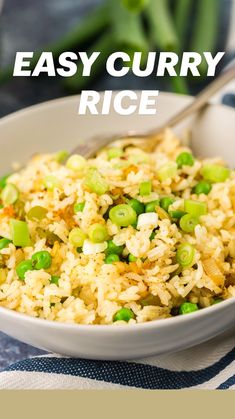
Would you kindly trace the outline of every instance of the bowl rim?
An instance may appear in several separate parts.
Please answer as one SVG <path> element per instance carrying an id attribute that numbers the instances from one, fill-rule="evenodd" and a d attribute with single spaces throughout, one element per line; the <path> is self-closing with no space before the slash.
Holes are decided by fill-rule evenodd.
<path id="1" fill-rule="evenodd" d="M 0 315 L 7 316 L 11 318 L 18 318 L 18 320 L 25 320 L 27 323 L 36 324 L 54 329 L 66 330 L 75 330 L 83 332 L 90 331 L 95 334 L 100 332 L 109 333 L 114 330 L 118 333 L 127 332 L 136 332 L 146 330 L 165 328 L 191 322 L 191 320 L 199 320 L 207 315 L 207 314 L 220 311 L 224 308 L 229 306 L 235 303 L 235 296 L 213 305 L 185 315 L 180 315 L 173 317 L 139 323 L 115 325 L 115 323 L 106 325 L 94 324 L 89 324 L 69 323 L 50 320 L 31 316 L 29 314 L 23 313 L 4 307 L 0 306 Z"/>
<path id="2" fill-rule="evenodd" d="M 229 306 L 235 302 L 235 296 L 221 302 L 186 315 L 180 315 L 173 317 L 150 321 L 141 323 L 127 324 L 118 325 L 112 324 L 107 325 L 70 323 L 55 321 L 32 316 L 28 314 L 19 312 L 2 306 L 0 306 L 0 315 L 7 316 L 14 318 L 24 320 L 29 323 L 39 324 L 51 328 L 73 330 L 89 331 L 92 333 L 105 332 L 109 333 L 114 330 L 118 333 L 136 331 L 166 328 L 175 325 L 189 322 L 194 319 L 205 317 L 207 314 L 219 311 L 223 308 Z M 51 106 L 69 103 L 79 99 L 80 95 L 76 94 L 46 101 L 23 108 L 0 118 L 0 125 L 11 122 L 11 120 L 17 119 L 23 117 L 29 113 L 27 112 L 33 113 L 43 109 L 50 108 Z M 160 92 L 165 98 L 176 97 L 183 102 L 189 98 L 193 98 L 193 96 L 187 95 L 180 95 L 176 93 L 166 92 Z M 226 109 L 227 111 L 231 110 L 235 113 L 235 109 L 222 104 L 209 103 L 209 107 Z M 138 94 L 142 91 L 135 90 Z M 113 91 L 115 95 L 119 91 Z M 101 90 L 100 94 L 105 94 Z"/>

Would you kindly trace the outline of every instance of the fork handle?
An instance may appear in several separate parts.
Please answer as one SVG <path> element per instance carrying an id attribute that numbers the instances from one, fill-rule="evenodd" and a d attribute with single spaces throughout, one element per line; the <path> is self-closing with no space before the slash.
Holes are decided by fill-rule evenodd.
<path id="1" fill-rule="evenodd" d="M 195 113 L 201 109 L 207 104 L 209 99 L 227 84 L 235 78 L 235 64 L 229 68 L 213 81 L 194 98 L 191 103 L 184 108 L 179 112 L 168 120 L 164 125 L 164 129 L 166 126 L 172 128 L 186 118 Z M 156 130 L 151 130 L 151 136 L 159 132 L 159 128 Z M 161 127 L 160 129 L 161 131 L 163 127 Z"/>

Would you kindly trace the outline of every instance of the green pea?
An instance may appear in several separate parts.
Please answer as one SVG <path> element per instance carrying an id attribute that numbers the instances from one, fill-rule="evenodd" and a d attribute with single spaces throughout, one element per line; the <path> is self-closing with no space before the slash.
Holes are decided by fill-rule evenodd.
<path id="1" fill-rule="evenodd" d="M 164 197 L 160 199 L 160 207 L 164 209 L 167 213 L 169 208 L 169 207 L 174 201 L 174 199 L 170 197 Z"/>
<path id="2" fill-rule="evenodd" d="M 179 219 L 183 217 L 186 213 L 186 212 L 178 210 L 174 210 L 176 211 L 170 211 L 169 214 L 173 219 Z"/>
<path id="3" fill-rule="evenodd" d="M 108 255 L 109 254 L 114 254 L 121 255 L 124 249 L 124 248 L 123 244 L 122 246 L 118 246 L 112 241 L 114 240 L 109 240 L 107 243 L 107 248 L 105 253 Z"/>
<path id="4" fill-rule="evenodd" d="M 60 277 L 56 275 L 52 275 L 51 278 L 50 282 L 52 283 L 50 284 L 54 284 L 58 286 L 59 281 Z"/>
<path id="5" fill-rule="evenodd" d="M 138 257 L 133 256 L 135 255 L 129 254 L 128 257 L 128 261 L 131 262 L 136 262 L 137 258 Z"/>
<path id="6" fill-rule="evenodd" d="M 212 303 L 212 305 L 217 304 L 223 301 L 223 299 L 219 298 L 218 298 L 214 299 L 214 301 Z"/>
<path id="7" fill-rule="evenodd" d="M 201 181 L 197 183 L 193 189 L 193 193 L 198 194 L 196 195 L 204 194 L 208 195 L 212 188 L 211 184 L 209 182 L 205 181 Z"/>
<path id="8" fill-rule="evenodd" d="M 199 310 L 198 305 L 193 303 L 187 302 L 185 302 L 181 304 L 179 308 L 179 314 L 188 314 L 193 312 Z"/>
<path id="9" fill-rule="evenodd" d="M 7 247 L 9 244 L 10 243 L 12 243 L 12 241 L 6 238 L 2 238 L 1 240 L 0 238 L 0 250 L 2 250 L 2 249 Z"/>
<path id="10" fill-rule="evenodd" d="M 106 256 L 105 261 L 106 264 L 111 264 L 115 262 L 118 262 L 120 259 L 118 255 L 116 254 L 110 254 Z"/>
<path id="11" fill-rule="evenodd" d="M 31 261 L 34 269 L 38 270 L 42 269 L 46 269 L 50 268 L 52 261 L 52 259 L 50 253 L 47 251 L 40 251 L 38 252 L 37 252 L 32 256 Z"/>
<path id="12" fill-rule="evenodd" d="M 23 280 L 25 279 L 25 275 L 27 271 L 32 271 L 33 269 L 32 261 L 30 260 L 25 260 L 21 262 L 16 266 L 16 272 L 19 278 L 19 279 Z"/>
<path id="13" fill-rule="evenodd" d="M 178 166 L 178 168 L 182 168 L 184 166 L 193 166 L 194 164 L 194 159 L 191 153 L 187 152 L 183 152 L 179 154 L 176 160 L 176 162 Z"/>
<path id="14" fill-rule="evenodd" d="M 159 206 L 159 200 L 155 200 L 153 201 L 152 201 L 146 204 L 145 208 L 145 212 L 147 213 L 151 212 L 155 212 L 156 207 Z"/>
<path id="15" fill-rule="evenodd" d="M 136 199 L 132 199 L 128 201 L 128 204 L 133 208 L 137 215 L 139 215 L 145 212 L 145 205 L 138 200 Z"/>
<path id="16" fill-rule="evenodd" d="M 153 231 L 150 236 L 149 238 L 151 242 L 155 237 L 156 235 L 156 233 L 157 232 Z"/>
<path id="17" fill-rule="evenodd" d="M 5 187 L 7 183 L 7 179 L 9 178 L 10 174 L 7 174 L 0 178 L 0 190 L 3 189 L 5 188 L 3 187 Z"/>
<path id="18" fill-rule="evenodd" d="M 123 307 L 125 308 L 122 308 L 118 311 L 115 314 L 113 320 L 114 322 L 118 321 L 122 321 L 120 320 L 127 322 L 135 317 L 133 311 L 131 309 L 127 308 Z"/>
<path id="19" fill-rule="evenodd" d="M 78 212 L 83 212 L 85 206 L 85 202 L 80 202 L 82 203 L 75 203 L 74 206 L 74 213 L 76 214 Z"/>

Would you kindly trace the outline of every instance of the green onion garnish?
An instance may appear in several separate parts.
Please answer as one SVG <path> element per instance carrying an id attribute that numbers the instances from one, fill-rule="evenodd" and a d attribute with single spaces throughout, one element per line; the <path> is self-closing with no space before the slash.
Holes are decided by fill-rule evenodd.
<path id="1" fill-rule="evenodd" d="M 1 199 L 4 205 L 10 205 L 15 203 L 19 197 L 19 192 L 17 188 L 14 184 L 8 183 L 4 188 L 1 193 Z"/>
<path id="2" fill-rule="evenodd" d="M 123 155 L 123 151 L 122 149 L 117 147 L 112 147 L 114 148 L 109 148 L 107 151 L 107 156 L 109 160 L 113 159 L 114 158 L 118 158 L 122 156 Z"/>
<path id="3" fill-rule="evenodd" d="M 108 234 L 106 226 L 102 224 L 96 223 L 92 225 L 91 225 L 88 230 L 88 236 L 90 240 L 94 243 L 101 243 L 107 240 L 108 238 Z"/>
<path id="4" fill-rule="evenodd" d="M 29 210 L 27 214 L 27 218 L 30 220 L 34 220 L 39 221 L 45 218 L 47 213 L 47 211 L 44 207 L 38 206 L 34 206 Z"/>
<path id="5" fill-rule="evenodd" d="M 109 213 L 109 217 L 113 223 L 121 227 L 126 227 L 135 223 L 136 223 L 137 219 L 137 215 L 133 208 L 129 205 L 125 204 L 120 204 L 110 209 Z"/>
<path id="6" fill-rule="evenodd" d="M 140 182 L 139 193 L 142 196 L 146 196 L 150 195 L 150 194 L 152 190 L 152 185 L 151 181 L 145 181 L 141 183 Z"/>
<path id="7" fill-rule="evenodd" d="M 187 233 L 191 233 L 194 232 L 196 225 L 200 224 L 198 218 L 193 216 L 190 214 L 185 214 L 180 220 L 180 227 L 182 230 L 183 231 Z"/>
<path id="8" fill-rule="evenodd" d="M 79 172 L 83 171 L 86 167 L 87 166 L 87 162 L 85 158 L 83 156 L 76 154 L 75 154 L 70 157 L 69 158 L 66 163 L 66 167 L 74 171 L 75 172 Z"/>
<path id="9" fill-rule="evenodd" d="M 207 213 L 207 204 L 204 202 L 197 201 L 191 200 L 185 200 L 184 203 L 184 209 L 186 213 L 190 214 L 195 217 L 199 217 L 202 215 L 208 214 Z"/>
<path id="10" fill-rule="evenodd" d="M 177 173 L 177 164 L 174 162 L 169 162 L 165 164 L 158 170 L 158 176 L 159 178 L 162 182 L 168 179 L 170 179 L 174 177 Z"/>
<path id="11" fill-rule="evenodd" d="M 86 234 L 79 228 L 74 228 L 70 231 L 69 236 L 69 241 L 73 246 L 77 248 L 78 247 L 82 247 L 84 242 L 86 238 Z"/>
<path id="12" fill-rule="evenodd" d="M 15 220 L 17 219 L 12 219 L 10 220 L 10 224 L 12 239 L 13 243 L 15 246 L 24 247 L 30 246 L 31 243 L 30 238 L 29 232 L 28 225 L 25 221 Z"/>
<path id="13" fill-rule="evenodd" d="M 179 265 L 183 267 L 188 267 L 192 266 L 194 259 L 195 255 L 195 251 L 193 246 L 189 243 L 182 243 L 178 248 L 176 254 L 176 260 Z"/>
<path id="14" fill-rule="evenodd" d="M 94 168 L 90 168 L 87 172 L 84 182 L 84 185 L 90 189 L 90 190 L 98 195 L 102 195 L 106 193 L 109 189 L 109 185 L 108 184 L 98 170 Z"/>
<path id="15" fill-rule="evenodd" d="M 219 165 L 213 165 L 207 164 L 209 165 L 204 165 L 201 170 L 202 178 L 203 176 L 204 180 L 214 183 L 219 182 L 223 182 L 229 177 L 231 172 L 230 169 L 227 168 Z"/>
<path id="16" fill-rule="evenodd" d="M 44 185 L 47 190 L 52 191 L 54 189 L 59 187 L 60 185 L 60 183 L 58 179 L 53 175 L 49 175 L 45 177 L 43 181 Z"/>

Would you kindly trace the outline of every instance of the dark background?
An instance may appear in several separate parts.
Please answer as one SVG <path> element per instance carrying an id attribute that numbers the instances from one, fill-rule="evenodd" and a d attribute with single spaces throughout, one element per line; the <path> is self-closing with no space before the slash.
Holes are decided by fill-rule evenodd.
<path id="1" fill-rule="evenodd" d="M 12 63 L 13 65 L 16 51 L 35 51 L 54 41 L 71 29 L 76 24 L 82 21 L 84 15 L 94 7 L 102 2 L 102 0 L 5 0 L 3 11 L 0 17 L 0 69 Z M 28 78 L 16 78 L 4 86 L 0 86 L 0 117 L 30 105 L 69 94 L 64 89 L 59 78 L 49 78 L 43 77 L 34 79 Z M 115 79 L 104 74 L 89 87 L 97 90 L 114 89 L 154 89 L 169 90 L 169 85 L 166 80 L 160 81 L 155 78 L 139 79 L 130 76 L 120 79 Z M 0 370 L 18 360 L 41 353 L 41 351 L 14 340 L 0 333 Z M 222 4 L 221 11 L 220 27 L 218 31 L 218 48 L 223 51 L 227 34 L 230 11 L 231 0 L 221 0 Z M 191 93 L 196 93 L 203 85 L 191 85 Z"/>

